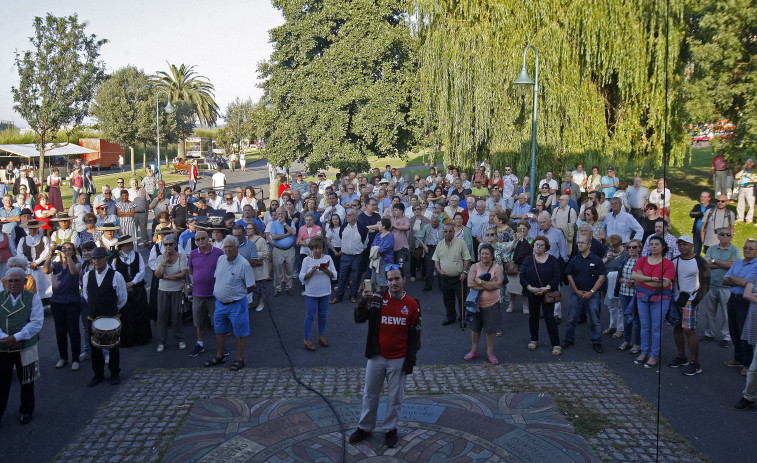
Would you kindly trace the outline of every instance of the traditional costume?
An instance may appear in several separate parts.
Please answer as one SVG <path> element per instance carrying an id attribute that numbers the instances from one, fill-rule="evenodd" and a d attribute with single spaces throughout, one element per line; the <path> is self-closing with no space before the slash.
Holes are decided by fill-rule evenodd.
<path id="1" fill-rule="evenodd" d="M 145 271 L 144 261 L 140 254 L 132 250 L 125 254 L 121 248 L 122 244 L 135 243 L 137 240 L 129 235 L 122 235 L 117 241 L 118 256 L 111 260 L 111 267 L 123 276 L 125 283 L 135 283 L 131 288 L 126 290 L 128 295 L 126 304 L 121 311 L 121 318 L 122 326 L 120 347 L 130 347 L 136 344 L 143 345 L 148 343 L 152 337 L 147 294 L 144 281 Z"/>
<path id="2" fill-rule="evenodd" d="M 24 256 L 29 263 L 36 263 L 38 267 L 33 270 L 30 265 L 27 273 L 34 278 L 37 289 L 37 294 L 43 299 L 50 298 L 52 294 L 52 288 L 50 276 L 43 273 L 42 266 L 46 259 L 49 252 L 49 239 L 38 232 L 34 235 L 29 234 L 20 241 L 15 254 Z M 35 220 L 31 220 L 26 223 L 18 226 L 29 230 L 41 228 L 41 223 Z"/>
<path id="3" fill-rule="evenodd" d="M 38 334 L 42 327 L 44 316 L 44 310 L 39 296 L 27 290 L 22 290 L 16 298 L 8 290 L 2 290 L 0 294 L 0 340 L 13 335 L 17 342 L 11 346 L 0 344 L 0 420 L 7 406 L 13 369 L 15 367 L 21 387 L 21 400 L 20 411 L 22 424 L 28 423 L 35 408 L 34 383 L 40 376 L 38 347 Z"/>

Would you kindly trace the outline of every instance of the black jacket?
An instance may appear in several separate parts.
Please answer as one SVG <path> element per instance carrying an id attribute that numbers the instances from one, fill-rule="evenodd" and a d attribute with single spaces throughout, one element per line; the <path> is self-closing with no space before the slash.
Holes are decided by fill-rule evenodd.
<path id="1" fill-rule="evenodd" d="M 705 213 L 710 209 L 714 208 L 716 206 L 711 202 L 702 212 L 701 208 L 701 204 L 697 203 L 693 207 L 689 214 L 691 218 L 695 219 L 692 228 L 692 234 L 697 234 L 696 223 L 697 221 L 702 219 Z"/>
<path id="2" fill-rule="evenodd" d="M 379 339 L 379 335 L 381 311 L 381 298 L 375 296 L 370 299 L 363 298 L 354 309 L 354 319 L 356 323 L 363 323 L 369 321 L 365 355 L 368 359 L 380 353 Z M 402 371 L 405 374 L 411 374 L 416 363 L 417 352 L 421 346 L 421 323 L 420 302 L 419 305 L 419 316 L 416 324 L 408 327 L 408 340 L 407 353 L 403 364 Z M 388 292 L 384 294 L 388 297 Z M 374 299 L 378 299 L 374 303 Z"/>

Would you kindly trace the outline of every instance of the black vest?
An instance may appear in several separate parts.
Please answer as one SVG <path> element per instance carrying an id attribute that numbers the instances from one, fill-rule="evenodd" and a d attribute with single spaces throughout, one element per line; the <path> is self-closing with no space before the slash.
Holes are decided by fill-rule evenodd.
<path id="1" fill-rule="evenodd" d="M 115 288 L 113 288 L 113 281 L 115 272 L 112 268 L 108 267 L 104 278 L 101 285 L 98 288 L 96 277 L 97 270 L 93 269 L 89 273 L 87 285 L 88 299 L 88 303 L 90 311 L 90 317 L 93 319 L 99 316 L 114 316 L 118 313 L 117 300 L 117 294 Z"/>
<path id="2" fill-rule="evenodd" d="M 124 278 L 125 282 L 127 283 L 131 282 L 133 278 L 139 271 L 139 263 L 140 255 L 135 253 L 135 258 L 132 263 L 128 265 L 120 259 L 120 255 L 114 259 L 116 271 L 120 273 Z"/>
<path id="3" fill-rule="evenodd" d="M 195 237 L 191 237 L 189 241 L 190 251 L 191 251 L 198 248 L 198 245 L 196 244 Z"/>

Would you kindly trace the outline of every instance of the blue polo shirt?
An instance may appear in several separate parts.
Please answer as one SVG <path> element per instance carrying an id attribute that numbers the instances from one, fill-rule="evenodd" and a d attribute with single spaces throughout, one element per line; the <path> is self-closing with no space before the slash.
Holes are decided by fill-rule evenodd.
<path id="1" fill-rule="evenodd" d="M 9 217 L 19 216 L 21 211 L 16 206 L 12 207 L 11 211 L 6 211 L 5 208 L 0 206 L 0 217 L 6 218 Z M 10 235 L 14 229 L 20 222 L 9 222 L 2 225 L 2 231 L 5 233 Z"/>
<path id="2" fill-rule="evenodd" d="M 747 263 L 744 259 L 740 259 L 734 262 L 723 278 L 733 275 L 737 277 L 749 279 L 757 274 L 757 259 L 753 259 Z M 731 286 L 731 294 L 743 295 L 745 287 L 739 286 Z"/>
<path id="3" fill-rule="evenodd" d="M 583 291 L 588 291 L 592 289 L 597 280 L 600 275 L 606 275 L 607 273 L 602 259 L 593 253 L 589 253 L 584 259 L 583 255 L 579 254 L 571 258 L 566 268 L 566 274 L 572 276 L 574 282 L 577 289 Z"/>
<path id="4" fill-rule="evenodd" d="M 287 249 L 294 245 L 296 239 L 296 235 L 287 235 L 287 236 L 278 240 L 273 240 L 275 247 L 282 249 Z M 287 232 L 283 224 L 276 220 L 271 223 L 270 234 L 273 235 L 281 235 Z M 294 227 L 293 221 L 289 226 Z"/>

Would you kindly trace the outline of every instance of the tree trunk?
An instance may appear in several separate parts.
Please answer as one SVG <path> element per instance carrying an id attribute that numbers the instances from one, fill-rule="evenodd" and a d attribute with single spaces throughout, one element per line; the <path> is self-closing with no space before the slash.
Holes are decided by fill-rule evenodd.
<path id="1" fill-rule="evenodd" d="M 147 166 L 146 157 L 146 142 L 143 142 L 143 170 L 146 170 Z"/>
<path id="2" fill-rule="evenodd" d="M 184 139 L 180 139 L 177 143 L 177 157 L 181 158 L 185 158 L 185 152 Z M 167 154 L 166 156 L 166 163 L 168 164 Z"/>
<path id="3" fill-rule="evenodd" d="M 134 147 L 130 145 L 130 157 L 131 169 L 131 173 L 132 177 L 136 177 L 135 168 L 135 160 Z"/>

